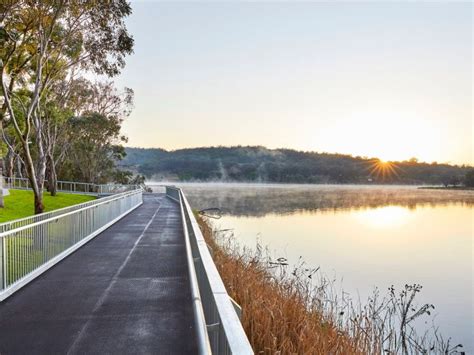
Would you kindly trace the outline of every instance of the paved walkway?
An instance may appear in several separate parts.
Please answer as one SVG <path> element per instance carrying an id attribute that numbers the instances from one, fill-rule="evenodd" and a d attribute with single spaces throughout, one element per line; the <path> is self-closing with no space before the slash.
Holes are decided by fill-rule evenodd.
<path id="1" fill-rule="evenodd" d="M 194 334 L 190 292 L 179 206 L 162 194 L 144 195 L 144 204 L 18 292 L 0 304 L 0 354 L 158 354 L 196 354 L 196 342 Z"/>

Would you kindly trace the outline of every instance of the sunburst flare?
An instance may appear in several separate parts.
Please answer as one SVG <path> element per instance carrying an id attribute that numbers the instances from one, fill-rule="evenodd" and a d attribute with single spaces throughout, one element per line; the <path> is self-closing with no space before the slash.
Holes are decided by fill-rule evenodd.
<path id="1" fill-rule="evenodd" d="M 369 164 L 371 165 L 367 168 L 371 171 L 369 173 L 371 177 L 375 177 L 378 180 L 384 181 L 389 180 L 394 176 L 399 177 L 397 170 L 398 168 L 395 163 L 389 161 L 385 161 L 380 159 L 375 159 Z"/>

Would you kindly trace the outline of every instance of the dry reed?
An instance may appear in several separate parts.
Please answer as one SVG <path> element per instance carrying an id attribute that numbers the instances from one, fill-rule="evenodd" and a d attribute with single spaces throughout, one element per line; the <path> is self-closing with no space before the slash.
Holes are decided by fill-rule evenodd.
<path id="1" fill-rule="evenodd" d="M 451 346 L 449 338 L 446 342 L 438 333 L 436 328 L 431 328 L 431 333 L 425 333 L 421 336 L 417 335 L 413 324 L 416 319 L 429 314 L 434 307 L 430 305 L 416 306 L 414 300 L 417 293 L 421 291 L 421 285 L 406 285 L 402 291 L 397 293 L 394 288 L 390 288 L 387 296 L 381 298 L 377 289 L 364 306 L 359 302 L 354 304 L 350 299 L 334 291 L 334 284 L 326 278 L 316 269 L 308 269 L 303 262 L 295 266 L 289 266 L 284 258 L 272 259 L 267 251 L 258 245 L 256 250 L 240 247 L 232 236 L 222 234 L 214 230 L 209 222 L 198 215 L 198 221 L 229 294 L 243 309 L 242 323 L 256 354 L 436 354 L 450 354 L 459 353 L 460 345 Z"/>

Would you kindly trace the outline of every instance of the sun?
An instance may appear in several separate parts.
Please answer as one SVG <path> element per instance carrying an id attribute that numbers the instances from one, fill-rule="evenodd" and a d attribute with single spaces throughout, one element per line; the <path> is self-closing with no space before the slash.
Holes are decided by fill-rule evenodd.
<path id="1" fill-rule="evenodd" d="M 397 167 L 395 163 L 388 161 L 380 159 L 375 159 L 370 162 L 368 169 L 370 171 L 369 175 L 377 179 L 381 179 L 383 181 L 392 179 L 394 176 L 398 177 L 399 175 L 397 171 Z"/>

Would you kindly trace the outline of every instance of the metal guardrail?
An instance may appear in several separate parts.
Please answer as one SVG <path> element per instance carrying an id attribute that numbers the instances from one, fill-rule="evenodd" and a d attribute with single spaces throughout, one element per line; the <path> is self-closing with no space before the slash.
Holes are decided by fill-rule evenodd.
<path id="1" fill-rule="evenodd" d="M 111 225 L 143 203 L 142 188 L 136 190 L 124 192 L 97 200 L 6 223 L 0 225 L 0 302 L 79 248 Z M 184 194 L 180 189 L 167 186 L 166 191 L 167 196 L 180 204 L 190 279 L 195 323 L 200 354 L 254 354 L 240 321 L 240 308 L 229 296 L 213 261 L 209 250 L 188 202 Z M 28 188 L 27 184 L 23 187 L 9 187 L 12 188 Z"/>
<path id="2" fill-rule="evenodd" d="M 180 204 L 187 250 L 187 254 L 196 329 L 200 354 L 254 354 L 241 323 L 237 309 L 238 307 L 228 294 L 223 283 L 198 224 L 193 214 L 189 204 L 182 190 L 168 185 L 166 191 L 167 196 Z"/>
<path id="3" fill-rule="evenodd" d="M 181 204 L 180 195 L 180 189 L 172 186 L 166 186 L 166 195 L 173 200 Z"/>
<path id="4" fill-rule="evenodd" d="M 98 195 L 101 196 L 115 194 L 138 189 L 142 189 L 143 187 L 139 185 L 131 185 L 111 184 L 105 184 L 101 185 L 97 185 L 98 187 Z"/>
<path id="5" fill-rule="evenodd" d="M 30 224 L 48 219 L 54 217 L 58 216 L 65 213 L 70 212 L 84 208 L 89 206 L 98 204 L 98 203 L 112 199 L 117 196 L 111 195 L 110 196 L 106 196 L 99 199 L 86 202 L 58 209 L 52 211 L 39 214 L 14 220 L 9 222 L 0 223 L 0 233 L 4 232 L 24 226 Z M 132 191 L 128 193 L 136 193 Z"/>
<path id="6" fill-rule="evenodd" d="M 137 185 L 106 184 L 98 184 L 78 182 L 68 181 L 57 181 L 57 191 L 60 192 L 76 193 L 98 195 L 109 195 L 138 189 L 141 186 Z M 23 189 L 27 190 L 31 189 L 30 182 L 28 178 L 7 177 L 3 177 L 4 181 L 4 187 L 10 189 Z"/>
<path id="7" fill-rule="evenodd" d="M 69 210 L 62 210 L 60 215 L 51 214 L 45 219 L 32 222 L 13 229 L 0 232 L 0 302 L 41 274 L 86 243 L 111 225 L 143 203 L 142 188 L 134 191 L 126 192 L 109 197 L 111 198 L 100 199 L 84 204 L 80 208 Z"/>

